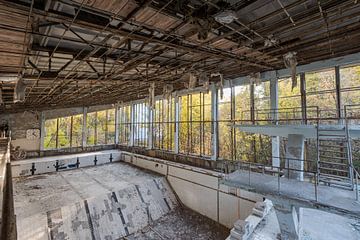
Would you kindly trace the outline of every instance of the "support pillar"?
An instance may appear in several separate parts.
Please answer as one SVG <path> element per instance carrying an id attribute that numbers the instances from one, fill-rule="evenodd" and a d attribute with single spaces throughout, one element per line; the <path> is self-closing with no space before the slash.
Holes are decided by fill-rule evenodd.
<path id="1" fill-rule="evenodd" d="M 118 144 L 119 142 L 119 109 L 117 105 L 116 104 L 115 111 L 115 144 Z"/>
<path id="2" fill-rule="evenodd" d="M 147 134 L 148 140 L 148 149 L 152 149 L 153 147 L 153 109 L 148 105 L 147 104 L 148 118 L 149 127 L 148 130 L 148 136 Z"/>
<path id="3" fill-rule="evenodd" d="M 45 133 L 45 116 L 44 112 L 41 112 L 41 118 L 40 133 L 40 152 L 42 151 L 44 150 Z M 40 155 L 40 154 L 39 152 L 39 157 Z"/>
<path id="4" fill-rule="evenodd" d="M 341 124 L 343 123 L 342 118 L 343 117 L 343 112 L 341 108 L 341 102 L 340 79 L 340 70 L 339 66 L 336 66 L 335 69 L 335 73 L 336 91 L 336 98 L 337 116 L 339 120 L 339 124 Z"/>
<path id="5" fill-rule="evenodd" d="M 303 135 L 297 134 L 289 134 L 288 137 L 288 141 L 286 151 L 286 168 L 293 169 L 295 170 L 287 170 L 287 176 L 291 179 L 296 179 L 302 181 L 303 181 L 304 175 L 303 171 L 304 169 L 304 145 L 305 139 Z"/>
<path id="6" fill-rule="evenodd" d="M 270 102 L 271 108 L 272 110 L 271 115 L 273 122 L 273 124 L 278 125 L 278 78 L 274 78 L 270 80 Z M 273 136 L 272 139 L 272 166 L 277 168 L 280 167 L 280 138 L 277 136 Z"/>
<path id="7" fill-rule="evenodd" d="M 212 84 L 211 87 L 211 110 L 212 130 L 212 154 L 211 159 L 213 160 L 217 160 L 218 156 L 218 110 L 218 92 L 216 87 L 215 84 Z"/>
<path id="8" fill-rule="evenodd" d="M 174 150 L 175 154 L 178 154 L 179 152 L 179 143 L 180 125 L 180 107 L 179 98 L 176 93 L 175 96 L 175 137 L 175 143 Z"/>
<path id="9" fill-rule="evenodd" d="M 130 105 L 130 123 L 131 123 L 130 125 L 129 146 L 134 146 L 134 136 L 135 128 L 134 130 L 135 124 L 134 126 L 135 114 L 135 106 L 132 102 Z"/>
<path id="10" fill-rule="evenodd" d="M 83 110 L 83 119 L 82 136 L 82 148 L 85 148 L 86 146 L 87 140 L 87 136 L 86 132 L 87 128 L 87 109 L 88 111 L 87 107 L 84 107 Z"/>

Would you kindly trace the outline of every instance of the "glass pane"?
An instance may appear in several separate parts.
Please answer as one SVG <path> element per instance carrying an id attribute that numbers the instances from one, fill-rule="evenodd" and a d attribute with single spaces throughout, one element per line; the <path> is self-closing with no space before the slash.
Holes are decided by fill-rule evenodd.
<path id="1" fill-rule="evenodd" d="M 55 149 L 56 147 L 57 129 L 57 119 L 50 119 L 45 121 L 45 131 L 44 144 L 44 148 L 47 149 Z"/>
<path id="2" fill-rule="evenodd" d="M 81 114 L 79 115 L 77 115 L 73 116 L 72 136 L 72 147 L 78 147 L 82 146 L 82 133 L 83 119 L 83 115 Z"/>
<path id="3" fill-rule="evenodd" d="M 95 145 L 96 143 L 96 127 L 97 121 L 96 116 L 96 112 L 92 112 L 87 114 L 87 145 Z"/>
<path id="4" fill-rule="evenodd" d="M 66 117 L 62 118 L 59 118 L 58 137 L 58 148 L 66 148 L 70 147 L 71 131 L 71 117 Z"/>

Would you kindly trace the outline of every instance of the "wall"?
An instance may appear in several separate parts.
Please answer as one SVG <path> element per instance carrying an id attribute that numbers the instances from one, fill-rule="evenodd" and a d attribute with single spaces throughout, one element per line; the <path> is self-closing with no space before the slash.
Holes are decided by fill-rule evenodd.
<path id="1" fill-rule="evenodd" d="M 35 111 L 25 111 L 20 113 L 16 113 L 6 114 L 0 115 L 0 125 L 6 123 L 7 123 L 11 131 L 11 135 L 12 139 L 11 144 L 15 147 L 20 147 L 20 149 L 27 150 L 27 157 L 34 157 L 39 156 L 40 152 L 40 145 L 41 139 L 32 140 L 26 139 L 26 131 L 29 129 L 41 129 L 41 122 L 42 114 L 44 119 L 49 119 L 73 115 L 78 114 L 83 114 L 84 108 L 82 107 L 73 108 L 59 109 L 49 110 L 41 112 Z M 68 149 L 64 149 L 53 151 L 46 151 L 40 154 L 43 156 L 53 155 L 57 153 L 71 153 L 83 151 L 90 151 L 114 148 L 114 144 L 111 147 L 107 146 L 102 147 L 100 146 L 81 148 Z M 93 106 L 88 108 L 88 112 L 98 111 L 106 109 L 113 107 L 112 105 L 102 105 L 98 106 Z"/>
<path id="2" fill-rule="evenodd" d="M 172 162 L 122 151 L 122 160 L 130 163 L 142 168 L 150 170 L 166 176 L 171 186 L 180 200 L 184 205 L 197 212 L 212 219 L 229 228 L 232 228 L 235 221 L 239 219 L 245 220 L 252 212 L 255 202 L 263 201 L 263 197 L 257 194 L 219 184 L 221 174 L 214 171 L 207 170 L 194 167 L 187 165 Z"/>
<path id="3" fill-rule="evenodd" d="M 40 113 L 35 111 L 25 111 L 22 113 L 18 113 L 2 115 L 0 117 L 0 124 L 7 123 L 11 131 L 12 139 L 11 143 L 14 147 L 18 146 L 22 149 L 30 152 L 28 153 L 39 151 L 40 147 L 40 139 L 36 140 L 30 140 L 26 139 L 26 131 L 29 129 L 40 129 L 41 121 Z"/>

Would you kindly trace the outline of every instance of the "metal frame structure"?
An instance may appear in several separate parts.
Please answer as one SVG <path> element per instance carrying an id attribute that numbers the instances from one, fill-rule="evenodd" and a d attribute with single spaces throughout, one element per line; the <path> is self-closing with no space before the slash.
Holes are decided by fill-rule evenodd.
<path id="1" fill-rule="evenodd" d="M 321 3 L 311 0 L 295 0 L 285 6 L 274 2 L 262 11 L 255 11 L 262 1 L 241 1 L 227 7 L 244 17 L 229 24 L 225 24 L 213 21 L 214 16 L 224 10 L 215 3 L 202 0 L 192 0 L 188 5 L 177 7 L 175 1 L 140 1 L 130 0 L 110 8 L 99 0 L 90 3 L 84 0 L 62 0 L 52 1 L 19 0 L 15 1 L 2 1 L 0 5 L 3 20 L 0 29 L 15 37 L 10 40 L 0 37 L 0 41 L 10 47 L 0 49 L 1 55 L 0 64 L 1 72 L 23 78 L 27 85 L 25 103 L 12 104 L 12 95 L 15 82 L 1 82 L 5 105 L 0 109 L 6 111 L 19 111 L 29 108 L 43 109 L 90 105 L 111 103 L 120 100 L 126 102 L 142 98 L 146 94 L 149 83 L 154 81 L 159 85 L 170 82 L 179 90 L 184 88 L 181 77 L 190 70 L 203 71 L 207 73 L 222 72 L 227 80 L 255 72 L 261 72 L 283 68 L 282 55 L 289 51 L 298 51 L 300 65 L 316 61 L 358 52 L 360 49 L 350 42 L 359 42 L 359 24 L 356 17 L 360 10 L 359 4 L 351 0 L 341 2 L 333 0 Z M 208 37 L 205 41 L 197 39 L 198 26 L 194 18 L 199 22 L 207 22 L 212 26 L 207 33 Z M 265 47 L 264 42 L 273 34 L 280 42 L 270 47 Z M 342 44 L 345 35 L 349 44 Z M 11 58 L 14 62 L 9 63 L 3 60 Z M 208 12 L 207 16 L 202 16 L 199 12 Z M 13 47 L 15 43 L 21 50 Z M 249 12 L 257 13 L 249 16 Z M 315 30 L 319 34 L 312 34 Z"/>

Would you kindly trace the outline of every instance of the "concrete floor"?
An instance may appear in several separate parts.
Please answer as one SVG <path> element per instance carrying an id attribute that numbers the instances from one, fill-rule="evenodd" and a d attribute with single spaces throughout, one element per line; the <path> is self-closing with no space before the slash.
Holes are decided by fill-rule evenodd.
<path id="1" fill-rule="evenodd" d="M 19 178 L 14 178 L 14 189 L 15 211 L 17 217 L 18 239 L 44 240 L 53 239 L 104 239 L 108 240 L 121 238 L 130 239 L 162 239 L 158 236 L 153 236 L 154 232 L 152 228 L 173 239 L 225 239 L 228 233 L 226 229 L 217 225 L 210 220 L 189 210 L 179 210 L 178 203 L 164 177 L 132 166 L 125 163 L 114 163 L 98 166 Z"/>
<path id="2" fill-rule="evenodd" d="M 304 208 L 301 209 L 300 226 L 300 233 L 299 235 L 301 240 L 356 240 L 360 239 L 360 219 L 347 218 L 339 215 L 312 209 Z M 253 233 L 249 240 L 270 240 L 279 239 L 280 229 L 274 209 L 273 209 L 258 226 Z"/>
<path id="3" fill-rule="evenodd" d="M 274 197 L 280 196 L 285 200 L 290 200 L 297 203 L 301 206 L 308 205 L 309 207 L 322 208 L 335 213 L 346 213 L 353 216 L 360 216 L 360 202 L 356 201 L 355 195 L 355 191 L 351 191 L 334 187 L 322 185 L 318 185 L 317 190 L 317 194 L 318 198 L 316 202 L 315 197 L 315 185 L 312 183 L 300 181 L 283 177 L 280 178 L 280 192 L 278 192 L 278 177 L 259 173 L 251 172 L 249 180 L 249 172 L 244 170 L 238 170 L 233 173 L 229 174 L 223 182 L 226 185 L 248 190 L 263 195 L 270 200 Z"/>

